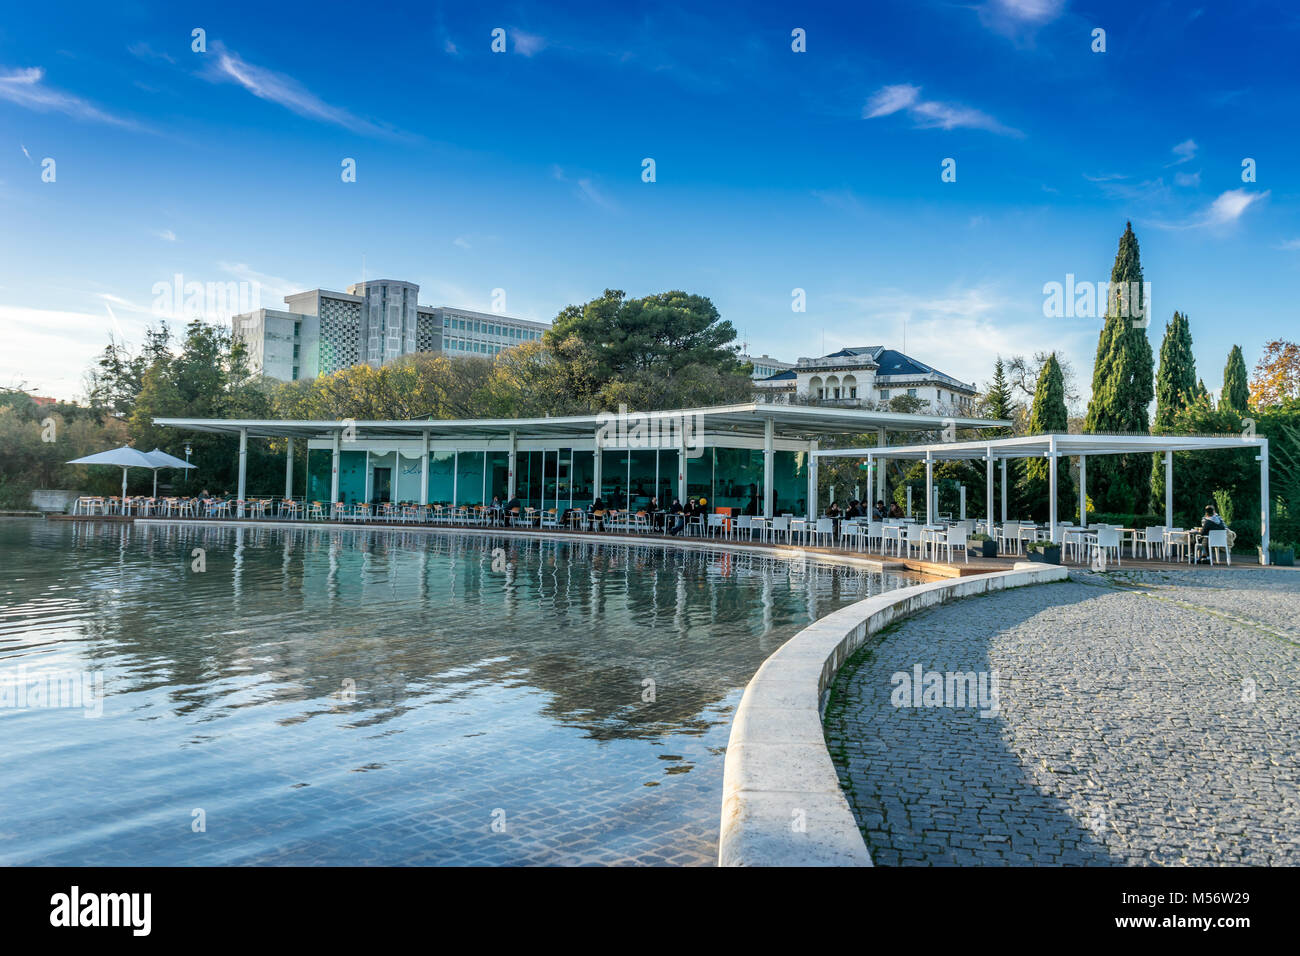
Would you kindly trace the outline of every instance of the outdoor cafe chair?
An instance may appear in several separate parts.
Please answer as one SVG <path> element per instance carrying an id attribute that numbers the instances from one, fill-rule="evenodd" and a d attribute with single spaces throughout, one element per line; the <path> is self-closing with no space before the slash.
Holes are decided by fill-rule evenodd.
<path id="1" fill-rule="evenodd" d="M 1133 549 L 1136 558 L 1139 547 L 1143 548 L 1144 558 L 1151 559 L 1154 554 L 1159 557 L 1163 556 L 1165 545 L 1165 533 L 1167 528 L 1161 526 L 1144 528 L 1141 537 L 1135 537 Z"/>
<path id="2" fill-rule="evenodd" d="M 788 516 L 778 516 L 772 518 L 770 524 L 766 530 L 765 535 L 765 539 L 773 542 L 777 541 L 779 535 L 784 534 L 788 544 L 790 540 L 790 526 L 791 518 Z"/>
<path id="3" fill-rule="evenodd" d="M 906 527 L 906 555 L 911 558 L 912 549 L 916 548 L 920 557 L 924 559 L 926 555 L 925 546 L 926 529 L 924 525 L 911 524 Z"/>
<path id="4" fill-rule="evenodd" d="M 1208 534 L 1207 548 L 1210 564 L 1214 565 L 1214 553 L 1217 549 L 1222 551 L 1225 562 L 1229 565 L 1231 564 L 1231 557 L 1227 530 L 1210 530 Z"/>
<path id="5" fill-rule="evenodd" d="M 863 545 L 866 529 L 862 524 L 854 521 L 844 521 L 841 525 L 841 544 L 847 546 L 850 539 L 855 539 L 854 551 L 863 551 Z"/>
<path id="6" fill-rule="evenodd" d="M 1171 528 L 1165 530 L 1164 536 L 1166 559 L 1170 561 L 1189 559 L 1192 548 L 1192 531 Z"/>
<path id="7" fill-rule="evenodd" d="M 867 550 L 872 550 L 872 542 L 875 542 L 877 550 L 883 551 L 883 540 L 884 524 L 880 521 L 870 521 L 866 527 L 866 546 Z"/>
<path id="8" fill-rule="evenodd" d="M 323 505 L 320 501 L 312 501 L 308 507 L 306 517 L 310 520 L 324 520 L 325 516 Z"/>
<path id="9" fill-rule="evenodd" d="M 1096 534 L 1096 541 L 1093 547 L 1102 553 L 1103 557 L 1107 557 L 1113 548 L 1117 565 L 1122 563 L 1121 531 L 1116 528 L 1106 527 L 1098 530 Z"/>
<path id="10" fill-rule="evenodd" d="M 936 551 L 941 548 L 946 551 L 947 563 L 953 563 L 953 550 L 960 547 L 965 563 L 969 563 L 969 557 L 967 545 L 968 530 L 960 524 L 950 528 L 941 539 L 933 539 L 933 545 Z"/>
<path id="11" fill-rule="evenodd" d="M 541 516 L 540 527 L 554 529 L 558 527 L 557 516 L 555 508 L 543 510 Z"/>
<path id="12" fill-rule="evenodd" d="M 742 515 L 733 519 L 731 529 L 733 538 L 740 539 L 742 532 L 747 540 L 752 540 L 753 534 L 753 521 L 752 516 Z"/>
<path id="13" fill-rule="evenodd" d="M 726 528 L 724 515 L 714 513 L 706 515 L 707 521 L 706 533 L 710 537 L 712 537 L 724 534 Z"/>
<path id="14" fill-rule="evenodd" d="M 1020 544 L 1019 522 L 1007 521 L 996 529 L 995 537 L 998 542 L 1000 552 L 1013 551 L 1019 554 Z"/>
<path id="15" fill-rule="evenodd" d="M 813 538 L 814 546 L 820 546 L 823 535 L 827 538 L 829 544 L 833 546 L 834 542 L 835 533 L 834 519 L 828 518 L 818 518 L 815 526 L 809 531 Z"/>

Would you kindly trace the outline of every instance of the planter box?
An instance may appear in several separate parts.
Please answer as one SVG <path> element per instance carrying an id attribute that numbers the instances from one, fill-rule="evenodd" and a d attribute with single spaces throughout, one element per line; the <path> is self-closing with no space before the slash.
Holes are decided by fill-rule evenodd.
<path id="1" fill-rule="evenodd" d="M 998 555 L 998 545 L 996 540 L 974 542 L 980 546 L 982 556 L 988 558 L 996 558 Z"/>
<path id="2" fill-rule="evenodd" d="M 1291 567 L 1289 566 L 1294 566 L 1294 548 L 1290 548 L 1281 550 L 1275 549 L 1269 549 L 1269 561 L 1270 565 Z"/>
<path id="3" fill-rule="evenodd" d="M 1033 550 L 1027 552 L 1027 557 L 1029 561 L 1037 563 L 1043 563 L 1055 565 L 1060 565 L 1061 561 L 1061 550 L 1059 545 L 1039 551 Z"/>
<path id="4" fill-rule="evenodd" d="M 68 512 L 78 496 L 78 492 L 69 490 L 38 489 L 31 492 L 30 499 L 32 506 L 36 509 L 43 512 L 64 513 Z"/>

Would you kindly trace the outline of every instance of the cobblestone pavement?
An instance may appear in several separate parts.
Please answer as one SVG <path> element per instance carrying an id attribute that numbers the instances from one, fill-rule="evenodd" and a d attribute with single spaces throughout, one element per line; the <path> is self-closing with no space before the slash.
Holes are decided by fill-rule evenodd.
<path id="1" fill-rule="evenodd" d="M 1300 573 L 1278 570 L 1187 571 L 1074 575 L 1070 581 L 966 599 L 903 620 L 854 657 L 837 678 L 825 720 L 829 749 L 874 859 L 880 865 L 1023 864 L 1300 864 L 1300 705 Z M 985 718 L 976 707 L 893 706 L 894 674 L 926 671 L 999 673 L 1000 712 Z"/>

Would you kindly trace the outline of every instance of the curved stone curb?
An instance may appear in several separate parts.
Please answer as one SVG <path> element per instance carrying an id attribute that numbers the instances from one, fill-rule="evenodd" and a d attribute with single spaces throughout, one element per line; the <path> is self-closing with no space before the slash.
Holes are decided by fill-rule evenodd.
<path id="1" fill-rule="evenodd" d="M 720 866 L 871 866 L 872 862 L 826 746 L 821 716 L 824 696 L 840 667 L 869 637 L 892 622 L 924 608 L 960 598 L 1013 587 L 1066 580 L 1069 573 L 1065 567 L 1019 562 L 1013 570 L 922 584 L 887 592 L 831 613 L 795 635 L 765 661 L 748 684 L 736 713 L 726 752 L 718 861 Z"/>

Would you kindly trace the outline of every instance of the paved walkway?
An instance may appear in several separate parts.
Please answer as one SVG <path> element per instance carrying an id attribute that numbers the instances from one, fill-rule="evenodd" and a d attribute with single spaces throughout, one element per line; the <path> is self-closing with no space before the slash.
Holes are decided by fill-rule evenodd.
<path id="1" fill-rule="evenodd" d="M 1211 572 L 1075 574 L 1066 582 L 967 599 L 905 619 L 858 654 L 839 674 L 825 720 L 828 746 L 877 865 L 1028 864 L 1300 864 L 1300 572 L 1264 569 Z M 919 665 L 923 671 L 999 672 L 1000 712 L 985 719 L 975 707 L 894 707 L 895 675 Z"/>

